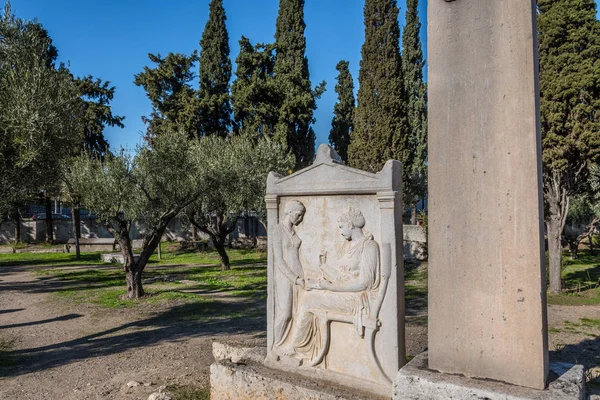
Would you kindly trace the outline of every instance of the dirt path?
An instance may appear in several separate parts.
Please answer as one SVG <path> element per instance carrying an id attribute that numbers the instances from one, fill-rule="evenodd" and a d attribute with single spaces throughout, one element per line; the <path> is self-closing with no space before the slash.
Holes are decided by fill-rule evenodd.
<path id="1" fill-rule="evenodd" d="M 36 275 L 28 267 L 2 268 L 0 275 L 0 335 L 15 339 L 17 366 L 2 369 L 5 378 L 0 378 L 0 399 L 145 399 L 161 385 L 194 386 L 208 387 L 208 368 L 212 361 L 212 342 L 217 339 L 235 341 L 256 345 L 264 342 L 264 321 L 247 320 L 243 323 L 226 319 L 207 322 L 192 321 L 188 322 L 172 318 L 186 312 L 186 305 L 140 314 L 125 310 L 98 310 L 82 306 L 58 307 L 49 294 L 58 289 L 56 281 L 46 285 L 44 278 Z M 126 387 L 129 381 L 145 383 L 150 386 Z"/>
<path id="2" fill-rule="evenodd" d="M 128 310 L 105 310 L 79 305 L 65 305 L 52 300 L 52 293 L 65 287 L 59 282 L 34 274 L 32 267 L 4 267 L 0 272 L 0 337 L 15 338 L 17 366 L 0 368 L 0 399 L 145 399 L 161 385 L 209 387 L 209 366 L 212 362 L 212 342 L 216 340 L 240 342 L 249 345 L 265 344 L 265 318 L 225 318 L 214 320 L 186 320 L 185 315 L 194 312 L 193 305 L 179 305 L 141 312 Z M 582 318 L 600 319 L 600 307 L 579 307 L 551 306 L 549 310 L 551 360 L 583 363 L 590 367 L 600 367 L 600 330 L 580 324 Z M 407 354 L 415 355 L 424 350 L 427 344 L 427 324 L 426 302 L 407 303 Z M 150 386 L 126 387 L 129 381 L 145 383 Z"/>

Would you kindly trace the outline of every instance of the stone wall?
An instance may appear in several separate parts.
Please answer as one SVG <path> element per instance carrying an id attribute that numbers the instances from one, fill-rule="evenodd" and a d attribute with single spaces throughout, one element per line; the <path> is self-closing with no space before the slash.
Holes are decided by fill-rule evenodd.
<path id="1" fill-rule="evenodd" d="M 263 224 L 254 217 L 240 218 L 237 223 L 235 231 L 230 235 L 231 239 L 249 237 L 266 236 L 266 230 Z M 44 220 L 23 220 L 21 224 L 21 241 L 28 243 L 45 242 L 46 224 Z M 164 241 L 188 241 L 192 239 L 191 227 L 177 218 L 169 223 L 163 237 Z M 91 219 L 81 219 L 81 236 L 85 238 L 89 237 L 108 238 L 113 237 L 99 221 Z M 54 239 L 59 243 L 66 243 L 73 235 L 73 228 L 72 219 L 67 220 L 53 220 Z M 15 241 L 15 225 L 13 221 L 8 221 L 0 224 L 0 245 Z M 131 230 L 132 239 L 141 239 L 146 229 L 142 224 L 134 224 Z M 206 240 L 208 236 L 198 231 L 199 238 Z"/>

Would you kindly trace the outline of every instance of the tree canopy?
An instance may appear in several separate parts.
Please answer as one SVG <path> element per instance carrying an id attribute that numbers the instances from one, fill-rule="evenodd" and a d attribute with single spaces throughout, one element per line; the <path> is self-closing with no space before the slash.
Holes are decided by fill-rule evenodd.
<path id="1" fill-rule="evenodd" d="M 232 68 L 230 59 L 229 38 L 225 23 L 226 19 L 225 11 L 222 4 L 222 0 L 211 0 L 209 7 L 209 18 L 204 29 L 200 43 L 201 48 L 199 60 L 200 68 L 199 76 L 200 80 L 199 91 L 199 127 L 201 136 L 216 135 L 223 137 L 228 135 L 232 124 L 231 117 L 232 112 L 229 91 L 229 84 Z"/>
<path id="2" fill-rule="evenodd" d="M 314 160 L 315 134 L 311 126 L 314 121 L 313 113 L 316 108 L 316 101 L 325 89 L 325 81 L 313 90 L 309 79 L 308 60 L 305 55 L 306 49 L 306 39 L 304 35 L 305 26 L 304 17 L 304 0 L 280 0 L 275 36 L 276 56 L 274 68 L 276 82 L 281 95 L 278 119 L 275 129 L 275 140 L 285 147 L 290 149 L 296 158 L 296 167 L 300 168 L 308 165 Z"/>
<path id="3" fill-rule="evenodd" d="M 348 159 L 348 147 L 353 126 L 353 119 L 355 106 L 354 89 L 353 79 L 349 70 L 349 62 L 341 60 L 335 67 L 339 73 L 335 90 L 338 96 L 338 100 L 334 106 L 334 116 L 332 120 L 332 126 L 329 137 L 329 141 L 345 163 Z"/>
<path id="4" fill-rule="evenodd" d="M 294 157 L 283 150 L 279 144 L 268 138 L 257 140 L 244 134 L 225 140 L 215 137 L 207 137 L 202 139 L 200 144 L 201 158 L 209 161 L 204 167 L 201 175 L 197 182 L 198 186 L 202 187 L 202 195 L 186 209 L 186 216 L 199 230 L 209 236 L 220 255 L 222 270 L 230 269 L 229 260 L 225 250 L 226 237 L 235 229 L 235 223 L 240 216 L 250 212 L 260 217 L 264 215 L 264 196 L 267 176 L 270 171 L 285 172 L 294 166 Z"/>
<path id="5" fill-rule="evenodd" d="M 88 153 L 94 157 L 103 157 L 109 148 L 109 144 L 104 136 L 104 130 L 107 126 L 124 128 L 123 120 L 126 119 L 121 116 L 113 115 L 110 103 L 114 99 L 115 87 L 110 85 L 110 82 L 101 80 L 90 75 L 82 78 L 76 78 L 75 82 L 81 97 L 81 104 L 82 110 L 81 125 L 84 148 Z"/>
<path id="6" fill-rule="evenodd" d="M 25 21 L 14 16 L 11 12 L 8 2 L 0 19 L 0 208 L 0 215 L 17 202 L 56 182 L 61 161 L 79 139 L 79 95 L 68 71 L 63 65 L 56 67 L 54 63 L 58 53 L 44 28 L 36 22 Z"/>
<path id="7" fill-rule="evenodd" d="M 542 145 L 544 196 L 547 206 L 546 220 L 549 245 L 550 275 L 550 290 L 557 294 L 561 289 L 561 249 L 560 240 L 568 212 L 570 199 L 584 190 L 589 176 L 589 166 L 600 161 L 600 23 L 596 18 L 596 6 L 594 0 L 539 0 L 538 4 L 539 12 L 538 18 Z"/>
<path id="8" fill-rule="evenodd" d="M 253 46 L 248 38 L 242 36 L 239 42 L 241 51 L 236 59 L 236 78 L 232 86 L 232 100 L 236 132 L 259 138 L 266 137 L 273 137 L 274 131 L 278 118 L 278 110 L 281 98 L 274 77 L 275 53 L 275 46 L 271 44 L 264 44 L 260 43 Z"/>
<path id="9" fill-rule="evenodd" d="M 410 165 L 409 159 L 412 155 L 408 143 L 409 134 L 407 120 L 406 98 L 402 73 L 401 59 L 399 47 L 400 31 L 397 20 L 399 11 L 396 0 L 366 0 L 364 9 L 365 40 L 361 52 L 362 56 L 359 72 L 359 87 L 357 99 L 357 106 L 354 116 L 354 127 L 348 151 L 349 162 L 351 166 L 373 172 L 379 171 L 387 160 L 394 159 L 401 161 L 405 165 Z M 409 168 L 404 168 L 404 182 L 408 182 Z"/>
<path id="10" fill-rule="evenodd" d="M 408 169 L 409 179 L 404 186 L 404 201 L 406 205 L 414 206 L 419 198 L 425 198 L 427 191 L 427 88 L 423 78 L 423 71 L 425 64 L 419 33 L 421 25 L 418 15 L 418 0 L 407 0 L 406 21 L 402 36 L 402 73 L 404 85 L 405 100 L 407 109 L 408 133 L 407 145 L 410 156 L 404 159 L 404 168 Z"/>
<path id="11" fill-rule="evenodd" d="M 194 67 L 199 58 L 195 50 L 191 55 L 176 53 L 170 53 L 164 58 L 159 54 L 148 54 L 149 60 L 157 65 L 153 68 L 145 67 L 143 72 L 136 74 L 134 80 L 135 84 L 144 88 L 146 94 L 152 105 L 152 111 L 150 116 L 142 117 L 143 121 L 148 124 L 147 133 L 148 138 L 173 130 L 181 130 L 185 132 L 191 137 L 197 137 L 199 132 L 198 109 L 198 101 L 196 91 L 191 84 L 195 78 Z"/>

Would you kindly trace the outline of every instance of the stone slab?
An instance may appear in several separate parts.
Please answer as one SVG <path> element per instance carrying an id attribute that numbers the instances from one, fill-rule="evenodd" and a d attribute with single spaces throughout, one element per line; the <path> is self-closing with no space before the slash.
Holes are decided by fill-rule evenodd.
<path id="1" fill-rule="evenodd" d="M 469 399 L 502 400 L 585 400 L 585 390 L 584 367 L 580 365 L 557 363 L 550 364 L 550 375 L 552 379 L 546 390 L 541 390 L 512 385 L 498 381 L 468 378 L 461 375 L 445 374 L 428 369 L 427 351 L 417 356 L 403 367 L 399 372 L 394 383 L 393 394 L 393 400 L 415 400 L 420 399 L 443 400 Z"/>
<path id="2" fill-rule="evenodd" d="M 125 263 L 123 255 L 120 253 L 109 253 L 105 254 L 100 254 L 101 260 L 102 262 L 111 263 L 123 264 Z M 137 261 L 139 257 L 139 255 L 134 255 L 134 259 Z"/>
<path id="3" fill-rule="evenodd" d="M 361 392 L 320 380 L 314 380 L 301 376 L 265 367 L 256 357 L 260 354 L 266 354 L 266 348 L 237 348 L 233 346 L 215 342 L 213 346 L 213 353 L 216 360 L 210 368 L 211 400 L 277 399 L 298 400 L 310 399 L 315 400 L 382 400 L 390 397 L 381 397 Z M 232 363 L 232 359 L 237 361 Z"/>
<path id="4" fill-rule="evenodd" d="M 395 374 L 405 361 L 404 326 L 404 283 L 402 235 L 402 165 L 397 161 L 389 160 L 379 173 L 371 173 L 346 166 L 330 146 L 320 145 L 314 164 L 288 176 L 270 173 L 267 180 L 268 261 L 267 339 L 268 363 L 270 367 L 329 381 L 355 388 L 389 395 Z"/>
<path id="5" fill-rule="evenodd" d="M 429 244 L 429 361 L 432 369 L 474 377 L 494 379 L 534 388 L 543 388 L 548 374 L 548 361 L 543 234 L 543 208 L 541 188 L 541 151 L 534 0 L 477 1 L 473 0 L 428 0 L 428 49 L 429 215 L 428 222 Z"/>

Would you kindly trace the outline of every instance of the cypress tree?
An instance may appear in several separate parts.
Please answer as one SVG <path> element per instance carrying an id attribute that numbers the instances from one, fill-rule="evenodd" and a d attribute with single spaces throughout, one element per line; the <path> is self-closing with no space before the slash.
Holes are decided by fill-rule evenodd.
<path id="1" fill-rule="evenodd" d="M 423 69 L 425 65 L 419 33 L 421 25 L 418 15 L 418 0 L 407 0 L 406 21 L 402 37 L 402 67 L 406 100 L 409 135 L 408 144 L 411 154 L 410 165 L 405 165 L 410 175 L 410 179 L 404 187 L 404 199 L 406 205 L 413 206 L 413 217 L 416 216 L 415 206 L 418 200 L 425 197 L 427 189 L 427 89 L 423 77 Z"/>
<path id="2" fill-rule="evenodd" d="M 361 50 L 362 58 L 360 63 L 358 101 L 354 119 L 354 128 L 348 151 L 349 163 L 354 167 L 374 172 L 380 170 L 388 159 L 396 159 L 408 166 L 411 154 L 408 144 L 408 135 L 406 109 L 399 43 L 398 9 L 396 0 L 366 0 L 364 8 L 365 40 Z M 408 181 L 408 169 L 404 168 L 404 182 Z"/>
<path id="3" fill-rule="evenodd" d="M 297 168 L 308 165 L 314 157 L 315 135 L 311 125 L 314 121 L 313 112 L 316 108 L 316 100 L 324 90 L 324 81 L 312 91 L 308 68 L 308 61 L 305 56 L 306 46 L 304 14 L 304 0 L 280 0 L 279 10 L 276 25 L 275 42 L 276 48 L 275 75 L 278 88 L 282 97 L 278 120 L 275 130 L 275 139 L 295 155 Z"/>
<path id="4" fill-rule="evenodd" d="M 74 81 L 81 95 L 81 100 L 82 116 L 81 121 L 82 135 L 85 149 L 94 157 L 103 159 L 110 146 L 104 136 L 104 129 L 108 126 L 112 127 L 116 126 L 123 128 L 124 126 L 123 121 L 126 117 L 114 115 L 111 108 L 110 103 L 114 99 L 115 87 L 110 85 L 109 81 L 103 81 L 99 78 L 94 78 L 90 75 L 82 78 L 76 78 Z"/>
<path id="5" fill-rule="evenodd" d="M 558 294 L 561 290 L 561 238 L 571 198 L 585 191 L 591 165 L 600 161 L 600 61 L 600 23 L 596 18 L 596 6 L 594 0 L 538 0 L 539 13 L 538 17 L 542 146 L 544 196 L 547 208 L 545 215 L 548 235 L 550 291 Z"/>
<path id="6" fill-rule="evenodd" d="M 274 76 L 275 52 L 273 44 L 258 44 L 253 47 L 248 38 L 242 36 L 240 42 L 240 52 L 236 60 L 236 79 L 232 86 L 232 101 L 235 123 L 235 132 L 247 134 L 254 137 L 272 137 L 277 120 L 280 98 Z"/>
<path id="7" fill-rule="evenodd" d="M 200 43 L 201 48 L 200 55 L 200 84 L 199 88 L 200 114 L 199 118 L 200 124 L 200 136 L 217 135 L 223 137 L 228 136 L 229 128 L 232 124 L 231 117 L 231 108 L 229 90 L 229 84 L 232 66 L 229 57 L 230 51 L 228 42 L 229 38 L 225 23 L 226 19 L 225 11 L 222 4 L 222 0 L 211 0 L 209 16 Z"/>
<path id="8" fill-rule="evenodd" d="M 339 73 L 335 90 L 338 95 L 338 101 L 334 106 L 334 117 L 332 121 L 332 126 L 329 137 L 329 141 L 345 163 L 348 158 L 348 146 L 350 141 L 350 137 L 353 125 L 353 119 L 355 104 L 353 79 L 349 70 L 349 62 L 341 60 L 336 67 Z"/>
<path id="9" fill-rule="evenodd" d="M 153 103 L 151 115 L 142 117 L 143 122 L 148 124 L 146 139 L 150 139 L 167 131 L 174 131 L 183 130 L 191 137 L 197 137 L 199 129 L 198 124 L 197 95 L 191 84 L 195 77 L 192 69 L 198 60 L 197 52 L 195 51 L 189 56 L 178 53 L 170 53 L 164 58 L 159 54 L 148 54 L 149 59 L 157 66 L 153 68 L 144 67 L 144 71 L 134 76 L 134 84 L 143 87 L 149 100 Z"/>

